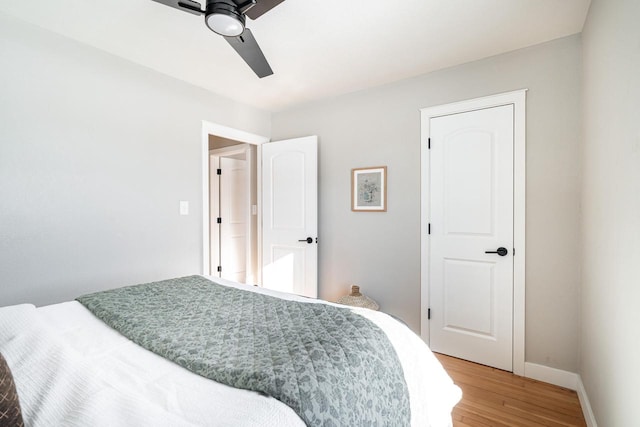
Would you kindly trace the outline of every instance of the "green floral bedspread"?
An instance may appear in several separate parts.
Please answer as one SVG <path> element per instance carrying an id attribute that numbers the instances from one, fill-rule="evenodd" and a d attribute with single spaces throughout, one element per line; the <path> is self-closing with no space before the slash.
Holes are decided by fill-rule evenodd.
<path id="1" fill-rule="evenodd" d="M 383 331 L 369 320 L 346 309 L 323 304 L 291 301 L 217 284 L 201 276 L 191 276 L 116 289 L 82 296 L 78 300 L 103 321 L 139 345 L 168 359 L 199 375 L 236 388 L 251 390 L 271 396 L 290 406 L 309 426 L 404 426 L 410 424 L 409 397 L 401 366 L 395 351 Z"/>

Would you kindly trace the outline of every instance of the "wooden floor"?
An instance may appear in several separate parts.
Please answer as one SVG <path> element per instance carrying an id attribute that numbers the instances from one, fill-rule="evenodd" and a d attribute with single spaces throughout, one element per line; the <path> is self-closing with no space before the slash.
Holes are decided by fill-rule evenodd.
<path id="1" fill-rule="evenodd" d="M 463 398 L 453 411 L 453 427 L 522 426 L 586 426 L 576 392 L 549 384 L 517 376 L 508 372 L 439 354 L 435 354 L 454 381 L 463 390 Z"/>

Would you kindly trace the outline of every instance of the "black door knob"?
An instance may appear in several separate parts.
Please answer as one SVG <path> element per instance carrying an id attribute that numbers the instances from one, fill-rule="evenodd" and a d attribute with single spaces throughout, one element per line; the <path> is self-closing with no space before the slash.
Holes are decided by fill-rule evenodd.
<path id="1" fill-rule="evenodd" d="M 305 242 L 309 244 L 313 243 L 313 239 L 310 237 L 305 238 L 307 239 L 297 240 L 300 242 Z"/>
<path id="2" fill-rule="evenodd" d="M 508 250 L 507 249 L 503 247 L 499 247 L 496 251 L 485 251 L 485 253 L 490 254 L 497 254 L 500 256 L 505 256 L 508 254 Z"/>

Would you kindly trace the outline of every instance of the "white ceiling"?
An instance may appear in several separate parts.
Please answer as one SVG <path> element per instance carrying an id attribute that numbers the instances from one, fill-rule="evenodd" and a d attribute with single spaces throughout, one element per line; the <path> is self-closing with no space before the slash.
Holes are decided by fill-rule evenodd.
<path id="1" fill-rule="evenodd" d="M 36 0 L 32 1 L 1 1 L 0 10 L 42 27 L 240 102 L 271 111 L 278 111 L 299 103 L 356 91 L 581 32 L 591 0 L 287 0 L 255 21 L 247 19 L 247 25 L 252 31 L 274 71 L 274 75 L 259 80 L 226 41 L 206 28 L 203 18 L 148 0 Z"/>

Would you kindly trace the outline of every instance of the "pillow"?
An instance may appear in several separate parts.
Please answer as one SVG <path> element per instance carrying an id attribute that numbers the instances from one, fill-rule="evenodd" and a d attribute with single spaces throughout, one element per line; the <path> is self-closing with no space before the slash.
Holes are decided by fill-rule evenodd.
<path id="1" fill-rule="evenodd" d="M 22 417 L 17 393 L 11 372 L 9 367 L 1 353 L 0 354 L 0 426 L 15 427 L 23 427 L 24 423 Z"/>

